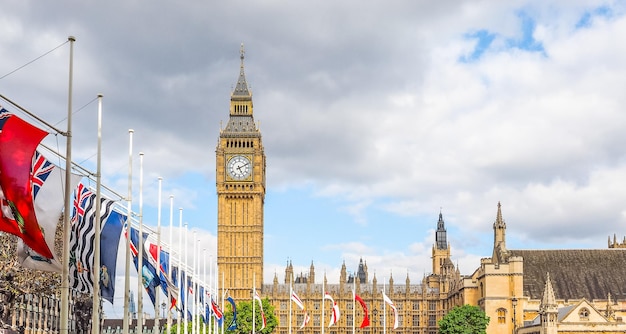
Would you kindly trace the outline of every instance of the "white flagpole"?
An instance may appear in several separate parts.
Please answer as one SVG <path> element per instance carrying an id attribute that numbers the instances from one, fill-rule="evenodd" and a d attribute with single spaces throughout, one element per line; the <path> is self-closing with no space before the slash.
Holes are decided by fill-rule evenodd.
<path id="1" fill-rule="evenodd" d="M 208 280 L 210 289 L 211 287 L 212 289 L 214 285 L 217 286 L 217 283 L 213 281 L 212 259 L 212 255 L 210 255 L 209 260 L 209 280 Z M 208 330 L 209 334 L 211 331 L 211 327 L 214 326 L 213 331 L 214 334 L 217 330 L 217 324 L 216 320 L 212 320 L 210 316 L 207 318 Z M 217 289 L 215 289 L 216 294 L 217 293 Z M 214 290 L 210 290 L 212 294 L 212 292 Z M 210 304 L 209 307 L 213 307 Z M 210 299 L 209 302 L 211 302 Z"/>
<path id="2" fill-rule="evenodd" d="M 71 137 L 72 127 L 72 107 L 73 63 L 73 49 L 76 38 L 69 35 L 68 40 L 70 43 L 69 68 L 68 107 L 66 142 L 65 193 L 64 221 L 63 238 L 63 253 L 62 257 L 63 263 L 61 281 L 61 299 L 60 322 L 60 334 L 67 334 L 69 327 L 69 300 L 70 296 L 69 291 L 69 263 L 70 251 L 69 246 L 70 242 L 71 224 L 70 206 L 71 198 L 71 170 L 72 166 L 71 151 L 72 135 Z"/>
<path id="3" fill-rule="evenodd" d="M 384 295 L 383 298 L 383 334 L 386 334 L 386 326 L 387 328 L 386 321 L 386 303 L 384 300 Z M 385 293 L 385 282 L 383 279 L 383 296 Z"/>
<path id="4" fill-rule="evenodd" d="M 170 194 L 170 203 L 169 226 L 169 242 L 170 250 L 169 257 L 168 270 L 167 274 L 170 282 L 173 282 L 172 278 L 173 254 L 173 209 L 173 204 L 174 196 Z M 175 288 L 172 286 L 167 289 L 167 304 L 168 302 L 167 309 L 168 309 L 167 314 L 167 332 L 169 333 L 171 329 L 172 321 L 172 316 L 171 305 L 172 301 L 171 290 Z"/>
<path id="5" fill-rule="evenodd" d="M 289 317 L 288 325 L 289 323 L 288 333 L 291 334 L 292 330 L 291 331 L 292 323 L 292 318 L 291 320 L 292 314 L 292 305 L 291 299 L 293 295 L 292 279 L 292 275 L 290 274 L 289 282 L 290 288 L 288 304 L 289 303 Z"/>
<path id="6" fill-rule="evenodd" d="M 201 305 L 201 311 L 205 316 L 206 318 L 203 324 L 202 334 L 206 334 L 207 326 L 207 324 L 209 320 L 206 313 L 206 306 L 207 302 L 206 298 L 207 296 L 207 292 L 209 292 L 210 285 L 207 285 L 206 282 L 210 282 L 210 277 L 208 281 L 207 279 L 206 272 L 206 248 L 203 248 L 203 281 L 205 282 L 204 287 L 204 295 L 202 296 L 204 301 L 204 305 Z M 212 302 L 209 299 L 208 303 Z"/>
<path id="7" fill-rule="evenodd" d="M 353 307 L 352 332 L 355 333 L 356 312 L 356 282 L 358 270 L 357 270 L 353 276 L 353 299 L 352 303 Z"/>
<path id="8" fill-rule="evenodd" d="M 198 334 L 198 328 L 199 322 L 198 312 L 199 292 L 200 294 L 199 287 L 199 279 L 200 273 L 198 264 L 199 264 L 198 248 L 199 244 L 197 237 L 197 231 L 195 230 L 193 231 L 194 245 L 194 276 L 196 277 L 194 287 L 195 285 L 194 293 L 193 308 L 193 312 L 196 313 L 195 318 L 192 312 L 192 326 L 193 334 Z"/>
<path id="9" fill-rule="evenodd" d="M 321 334 L 324 334 L 324 319 L 325 293 L 325 280 L 326 274 L 324 274 L 324 278 L 322 284 L 322 299 L 321 301 L 322 305 L 322 309 L 320 322 L 321 326 Z"/>
<path id="10" fill-rule="evenodd" d="M 97 118 L 98 126 L 97 155 L 96 180 L 96 210 L 95 223 L 94 250 L 93 276 L 94 287 L 93 285 L 92 322 L 92 334 L 99 334 L 100 330 L 100 248 L 102 224 L 101 217 L 101 152 L 102 130 L 102 94 L 98 94 L 98 114 Z"/>
<path id="11" fill-rule="evenodd" d="M 255 277 L 255 273 L 253 273 L 253 286 L 252 305 L 252 334 L 255 334 L 255 325 L 256 321 L 255 316 L 255 304 L 256 288 Z"/>
<path id="12" fill-rule="evenodd" d="M 161 246 L 161 210 L 162 202 L 161 204 L 162 188 L 162 177 L 158 177 L 158 190 L 157 213 L 157 246 L 156 263 L 157 279 L 160 280 L 161 270 L 160 260 Z M 159 299 L 160 294 L 157 287 L 157 289 L 155 292 L 155 297 L 154 310 L 155 314 L 154 319 L 154 328 L 153 333 L 160 333 L 160 329 L 159 306 L 160 306 Z M 160 283 L 163 284 L 163 282 Z"/>
<path id="13" fill-rule="evenodd" d="M 225 294 L 226 294 L 224 290 L 225 282 L 224 274 L 222 271 L 222 305 L 224 305 L 224 300 Z M 215 272 L 216 282 L 218 279 L 218 272 L 217 263 L 215 263 Z M 224 334 L 224 329 L 225 321 L 222 321 L 221 330 L 221 334 Z"/>
<path id="14" fill-rule="evenodd" d="M 177 315 L 177 329 L 176 334 L 181 334 L 181 321 L 183 318 L 184 312 L 183 307 L 183 294 L 185 291 L 183 288 L 183 264 L 182 266 L 183 260 L 183 244 L 182 240 L 183 230 L 183 217 L 182 219 L 183 209 L 179 207 L 179 241 L 178 239 L 179 247 L 179 258 L 178 256 L 179 270 L 178 276 L 179 282 L 178 286 L 179 290 L 179 294 L 178 298 L 177 303 L 179 307 L 179 311 Z M 183 314 L 180 314 L 181 311 Z"/>
<path id="15" fill-rule="evenodd" d="M 129 170 L 128 183 L 127 210 L 126 230 L 127 236 L 126 240 L 125 271 L 124 307 L 123 328 L 123 334 L 129 334 L 130 314 L 129 315 L 130 287 L 130 240 L 132 209 L 132 142 L 134 129 L 129 129 Z"/>
<path id="16" fill-rule="evenodd" d="M 187 324 L 188 318 L 188 313 L 189 311 L 188 306 L 189 304 L 187 290 L 188 292 L 188 286 L 187 284 L 190 273 L 189 266 L 187 266 L 188 260 L 188 248 L 187 246 L 188 242 L 188 238 L 187 223 L 184 224 L 185 228 L 185 241 L 183 246 L 184 248 L 185 257 L 184 262 L 187 269 L 187 274 L 184 281 L 184 292 L 186 297 L 184 305 L 183 316 L 184 321 L 183 324 L 183 333 L 188 334 L 188 328 Z"/>
<path id="17" fill-rule="evenodd" d="M 143 233 L 143 160 L 144 155 L 141 151 L 139 154 L 140 158 L 139 183 L 139 224 L 138 249 L 138 262 L 137 269 L 138 273 L 137 298 L 137 317 L 136 334 L 142 334 L 143 326 L 143 289 L 144 289 L 142 281 L 143 275 L 143 250 L 144 246 Z"/>

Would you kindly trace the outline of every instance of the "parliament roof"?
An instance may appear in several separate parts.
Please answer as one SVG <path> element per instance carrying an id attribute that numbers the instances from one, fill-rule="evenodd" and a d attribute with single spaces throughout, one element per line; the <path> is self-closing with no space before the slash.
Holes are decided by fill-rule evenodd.
<path id="1" fill-rule="evenodd" d="M 557 299 L 574 300 L 584 298 L 588 300 L 605 300 L 610 292 L 612 299 L 626 299 L 626 249 L 578 249 L 576 250 L 509 250 L 509 256 L 521 256 L 523 260 L 524 271 L 523 275 L 524 287 L 524 296 L 534 299 L 541 299 L 546 279 L 546 273 L 550 274 L 555 294 Z"/>

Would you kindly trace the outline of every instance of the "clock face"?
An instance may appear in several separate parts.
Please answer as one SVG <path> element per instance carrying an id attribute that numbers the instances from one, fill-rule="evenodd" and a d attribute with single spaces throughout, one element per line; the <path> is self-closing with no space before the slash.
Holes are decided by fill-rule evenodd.
<path id="1" fill-rule="evenodd" d="M 250 161 L 247 157 L 243 156 L 233 156 L 228 162 L 226 168 L 228 173 L 230 177 L 236 180 L 243 180 L 247 178 L 251 173 L 251 165 Z"/>

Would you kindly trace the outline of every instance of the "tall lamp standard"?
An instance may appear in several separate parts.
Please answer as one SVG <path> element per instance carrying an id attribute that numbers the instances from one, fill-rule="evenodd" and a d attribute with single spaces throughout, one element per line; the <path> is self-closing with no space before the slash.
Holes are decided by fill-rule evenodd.
<path id="1" fill-rule="evenodd" d="M 378 311 L 375 307 L 373 310 L 373 333 L 375 334 L 377 333 L 376 326 L 376 322 Z"/>
<path id="2" fill-rule="evenodd" d="M 513 313 L 513 334 L 517 333 L 516 332 L 517 325 L 516 318 L 516 311 L 517 301 L 518 301 L 516 297 L 513 297 L 511 301 L 512 301 Z"/>

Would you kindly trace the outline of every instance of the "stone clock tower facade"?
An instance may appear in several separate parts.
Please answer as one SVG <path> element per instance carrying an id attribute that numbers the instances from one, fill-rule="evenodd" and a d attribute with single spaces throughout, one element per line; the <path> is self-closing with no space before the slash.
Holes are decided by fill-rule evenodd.
<path id="1" fill-rule="evenodd" d="M 244 50 L 242 44 L 240 73 L 235 87 L 231 95 L 229 117 L 226 127 L 220 130 L 219 140 L 216 150 L 216 182 L 218 202 L 217 237 L 218 241 L 217 256 L 219 281 L 224 280 L 224 287 L 235 300 L 250 299 L 253 285 L 259 290 L 263 283 L 263 250 L 264 204 L 266 181 L 266 159 L 259 130 L 254 121 L 252 95 L 248 87 L 244 72 Z"/>

